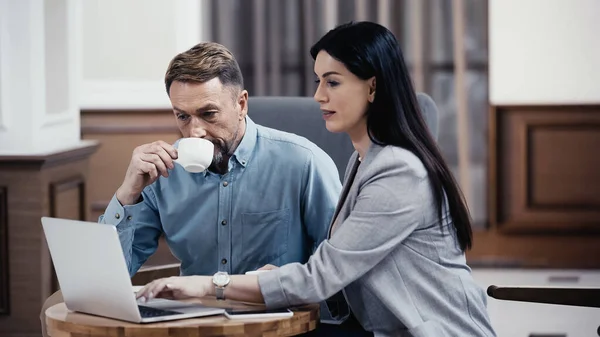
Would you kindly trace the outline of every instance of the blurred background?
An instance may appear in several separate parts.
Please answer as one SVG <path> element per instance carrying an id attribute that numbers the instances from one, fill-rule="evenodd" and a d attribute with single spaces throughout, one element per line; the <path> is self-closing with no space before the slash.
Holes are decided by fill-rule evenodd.
<path id="1" fill-rule="evenodd" d="M 585 287 L 600 287 L 600 85 L 600 41 L 595 35 L 600 29 L 600 0 L 151 0 L 0 0 L 0 336 L 38 336 L 38 314 L 42 301 L 58 287 L 39 222 L 40 215 L 96 221 L 122 181 L 133 147 L 160 139 L 171 142 L 180 137 L 162 79 L 170 58 L 201 41 L 217 41 L 230 49 L 239 61 L 250 96 L 312 96 L 315 90 L 313 62 L 307 50 L 320 36 L 342 22 L 366 20 L 378 22 L 392 30 L 401 44 L 416 90 L 431 95 L 439 110 L 439 145 L 464 191 L 474 222 L 474 246 L 467 258 L 481 287 L 491 284 Z M 490 312 L 500 336 L 593 336 L 599 324 L 600 311 L 582 308 L 503 302 L 490 299 Z M 146 267 L 176 263 L 164 243 Z"/>
<path id="2" fill-rule="evenodd" d="M 83 109 L 95 109 L 119 105 L 115 96 L 122 97 L 133 108 L 143 107 L 168 108 L 168 99 L 163 93 L 161 80 L 167 64 L 177 51 L 184 50 L 199 40 L 216 41 L 228 47 L 238 59 L 250 96 L 312 96 L 316 88 L 314 81 L 313 61 L 308 52 L 310 47 L 318 38 L 338 24 L 350 21 L 366 20 L 380 22 L 393 31 L 402 45 L 408 65 L 412 72 L 417 90 L 429 93 L 440 108 L 440 146 L 451 165 L 458 172 L 457 104 L 454 89 L 457 82 L 455 74 L 452 1 L 443 0 L 420 1 L 402 0 L 371 1 L 337 0 L 240 0 L 177 2 L 170 4 L 160 0 L 139 2 L 86 1 L 82 3 L 83 39 L 83 74 L 84 84 L 81 104 Z M 463 22 L 460 28 L 463 47 L 459 55 L 466 61 L 460 84 L 466 86 L 469 126 L 469 168 L 472 190 L 471 209 L 477 226 L 484 226 L 486 221 L 485 189 L 487 148 L 488 80 L 487 1 L 470 0 L 464 2 Z M 148 97 L 124 98 L 132 88 L 136 91 L 148 90 Z M 104 93 L 100 90 L 120 91 L 119 94 Z M 126 88 L 113 86 L 118 83 Z"/>
<path id="3" fill-rule="evenodd" d="M 251 0 L 208 1 L 210 8 L 206 33 L 207 38 L 225 45 L 237 56 L 246 79 L 249 92 L 253 95 L 313 96 L 316 88 L 314 81 L 313 61 L 308 52 L 312 44 L 336 25 L 344 22 L 365 20 L 379 22 L 394 32 L 402 46 L 408 66 L 412 73 L 417 90 L 428 93 L 440 107 L 440 144 L 445 157 L 458 173 L 457 119 L 454 89 L 456 81 L 455 75 L 452 13 L 452 2 L 445 0 L 419 1 L 379 1 L 309 0 L 305 1 Z M 484 226 L 486 219 L 485 192 L 483 188 L 485 179 L 488 95 L 487 38 L 487 1 L 470 0 L 463 3 L 464 15 L 461 29 L 464 47 L 461 53 L 467 63 L 463 75 L 468 94 L 470 146 L 470 156 L 469 161 L 472 184 L 471 210 L 477 226 Z"/>

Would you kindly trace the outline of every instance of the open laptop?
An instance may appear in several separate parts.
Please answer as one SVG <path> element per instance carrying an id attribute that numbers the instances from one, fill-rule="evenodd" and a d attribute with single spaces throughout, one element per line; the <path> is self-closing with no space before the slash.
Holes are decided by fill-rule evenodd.
<path id="1" fill-rule="evenodd" d="M 223 314 L 224 309 L 163 299 L 153 299 L 139 306 L 135 296 L 116 228 L 111 225 L 55 218 L 43 217 L 41 221 L 66 306 L 70 310 L 127 321 L 139 323 L 147 323 L 203 316 Z"/>

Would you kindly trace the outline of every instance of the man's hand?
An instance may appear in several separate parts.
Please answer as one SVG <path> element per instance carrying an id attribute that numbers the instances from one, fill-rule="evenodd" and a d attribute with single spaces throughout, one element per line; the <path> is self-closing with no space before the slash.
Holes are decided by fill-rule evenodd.
<path id="1" fill-rule="evenodd" d="M 152 143 L 139 146 L 134 151 L 123 182 L 116 193 L 116 197 L 122 205 L 131 205 L 136 203 L 145 187 L 153 183 L 161 176 L 168 177 L 168 169 L 174 169 L 174 159 L 177 159 L 177 150 L 169 144 L 163 141 L 157 141 Z"/>
<path id="2" fill-rule="evenodd" d="M 175 277 L 163 278 L 152 281 L 136 293 L 136 298 L 146 301 L 155 298 L 181 299 L 194 298 L 198 298 L 210 295 L 213 288 L 212 283 L 212 278 L 209 276 L 181 276 Z"/>

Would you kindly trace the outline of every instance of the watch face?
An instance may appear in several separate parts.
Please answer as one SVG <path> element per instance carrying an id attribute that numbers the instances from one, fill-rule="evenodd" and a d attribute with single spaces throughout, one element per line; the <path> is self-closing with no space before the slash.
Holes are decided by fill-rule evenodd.
<path id="1" fill-rule="evenodd" d="M 213 283 L 218 286 L 224 286 L 228 284 L 230 279 L 229 275 L 225 272 L 217 272 L 213 277 Z"/>

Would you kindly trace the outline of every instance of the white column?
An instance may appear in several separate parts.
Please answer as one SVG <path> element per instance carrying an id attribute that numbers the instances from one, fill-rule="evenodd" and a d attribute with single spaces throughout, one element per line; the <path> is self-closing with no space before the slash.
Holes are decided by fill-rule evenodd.
<path id="1" fill-rule="evenodd" d="M 0 0 L 0 155 L 27 155 L 42 154 L 62 150 L 80 145 L 80 130 L 76 88 L 79 75 L 79 59 L 77 51 L 78 33 L 77 26 L 79 2 L 75 0 Z"/>

